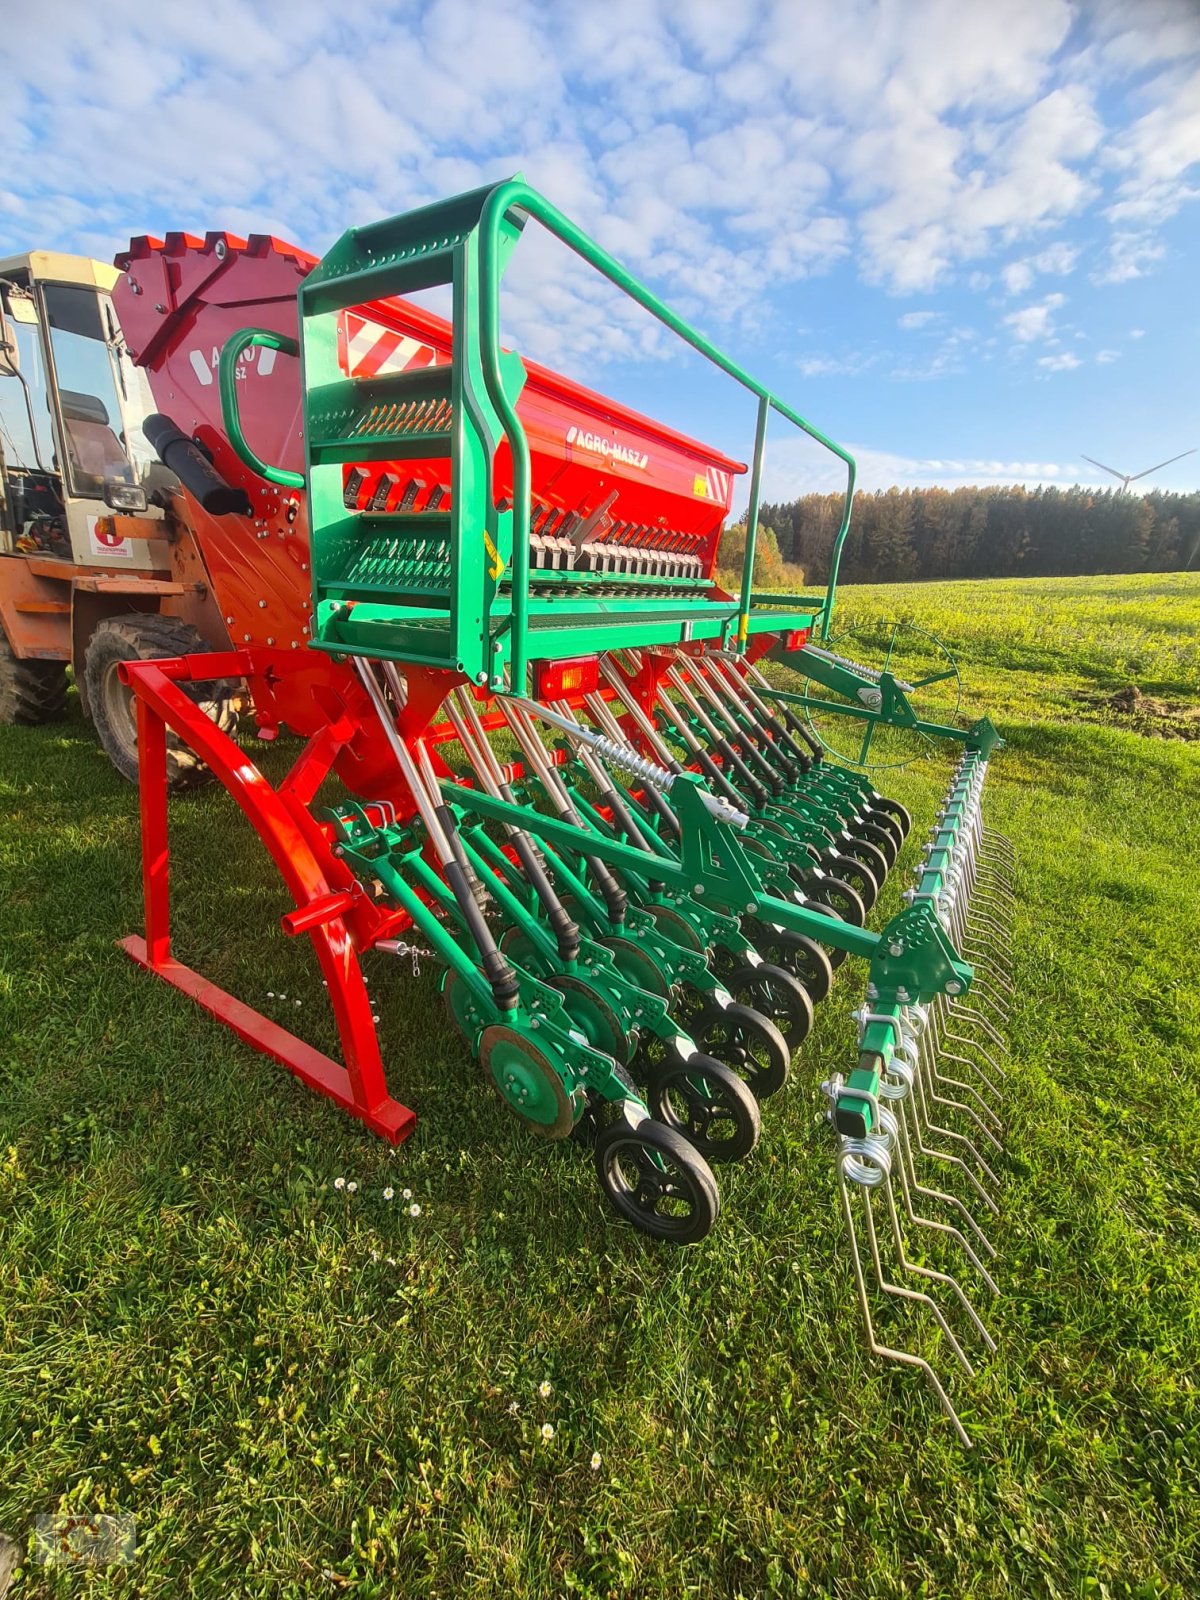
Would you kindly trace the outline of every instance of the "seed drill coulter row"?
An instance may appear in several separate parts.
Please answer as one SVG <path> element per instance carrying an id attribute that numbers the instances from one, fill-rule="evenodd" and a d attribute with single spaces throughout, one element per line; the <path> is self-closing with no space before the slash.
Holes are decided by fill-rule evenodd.
<path id="1" fill-rule="evenodd" d="M 1009 849 L 982 821 L 981 795 L 995 730 L 922 721 L 911 684 L 829 648 L 837 563 L 853 503 L 854 461 L 688 326 L 520 179 L 348 233 L 319 262 L 266 237 L 134 240 L 116 296 L 126 335 L 156 394 L 159 449 L 185 485 L 174 511 L 191 523 L 229 630 L 231 650 L 126 667 L 139 718 L 147 930 L 125 948 L 253 1043 L 395 1143 L 416 1120 L 389 1092 L 360 962 L 367 951 L 435 956 L 449 1014 L 505 1103 L 536 1135 L 587 1136 L 602 1189 L 621 1216 L 643 1232 L 683 1244 L 703 1238 L 718 1216 L 716 1164 L 751 1157 L 769 1098 L 817 1090 L 801 1048 L 843 958 L 858 957 L 858 1056 L 823 1083 L 854 1275 L 873 1351 L 920 1367 L 962 1432 L 934 1366 L 875 1331 L 905 1300 L 922 1309 L 944 1355 L 962 1364 L 989 1337 L 959 1274 L 992 1291 L 991 1246 L 979 1219 L 994 1211 L 1002 1101 Z M 539 223 L 757 399 L 742 591 L 730 597 L 714 581 L 717 545 L 742 465 L 501 348 L 498 295 L 505 265 L 529 223 Z M 173 959 L 168 919 L 165 754 L 169 740 L 192 746 L 248 813 L 293 895 L 284 930 L 311 938 L 341 1036 L 343 1061 L 325 1056 Z M 772 411 L 846 463 L 847 495 L 829 588 L 819 596 L 756 596 L 751 585 L 764 447 Z M 814 708 L 864 728 L 863 754 L 880 725 L 957 742 L 962 758 L 898 913 L 878 932 L 865 924 L 910 830 L 909 815 L 815 737 Z M 244 680 L 265 738 L 284 722 L 307 743 L 277 786 L 201 710 L 205 682 Z M 446 284 L 450 323 L 399 297 Z M 343 798 L 318 807 L 316 792 L 334 773 Z"/>

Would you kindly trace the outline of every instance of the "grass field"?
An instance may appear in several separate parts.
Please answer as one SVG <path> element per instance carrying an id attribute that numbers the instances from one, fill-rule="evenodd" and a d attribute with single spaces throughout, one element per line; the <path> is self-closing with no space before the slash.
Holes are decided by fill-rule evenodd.
<path id="1" fill-rule="evenodd" d="M 525 1136 L 478 1079 L 439 1005 L 435 972 L 379 958 L 369 972 L 397 1094 L 422 1115 L 416 1137 L 395 1154 L 128 962 L 113 941 L 139 924 L 136 796 L 108 768 L 76 711 L 64 727 L 0 733 L 0 1319 L 0 1528 L 24 1545 L 34 1514 L 61 1509 L 132 1512 L 140 1546 L 133 1565 L 84 1575 L 24 1567 L 12 1593 L 180 1596 L 719 1596 L 1194 1597 L 1200 1592 L 1200 1140 L 1195 1078 L 1200 1024 L 1200 745 L 1189 738 L 1200 697 L 1200 575 L 846 590 L 846 616 L 900 612 L 946 636 L 962 659 L 969 703 L 992 714 L 1008 742 L 989 777 L 990 821 L 1013 838 L 1020 858 L 1009 1143 L 999 1244 L 1002 1298 L 986 1308 L 1000 1350 L 953 1393 L 977 1445 L 965 1454 L 918 1375 L 877 1368 L 863 1356 L 817 1084 L 848 1058 L 863 972 L 847 964 L 749 1163 L 722 1171 L 723 1215 L 707 1244 L 682 1253 L 654 1247 L 610 1217 L 582 1150 Z M 178 953 L 328 1047 L 315 963 L 277 928 L 285 902 L 252 836 L 221 793 L 174 804 Z M 917 809 L 909 862 L 951 771 L 947 756 L 900 772 L 886 787 Z M 1112 699 L 1133 681 L 1155 702 L 1148 712 Z"/>

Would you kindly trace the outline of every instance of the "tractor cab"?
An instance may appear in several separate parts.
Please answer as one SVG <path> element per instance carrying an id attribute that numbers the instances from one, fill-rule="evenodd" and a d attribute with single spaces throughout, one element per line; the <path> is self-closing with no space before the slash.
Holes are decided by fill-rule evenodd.
<path id="1" fill-rule="evenodd" d="M 151 494 L 166 475 L 141 427 L 154 407 L 145 375 L 130 359 L 110 297 L 119 273 L 100 262 L 43 250 L 0 259 L 0 552 L 59 559 L 79 565 L 147 569 L 154 565 L 143 522 L 161 520 L 162 512 L 150 505 Z M 142 537 L 129 538 L 119 519 L 132 514 L 143 526 Z"/>

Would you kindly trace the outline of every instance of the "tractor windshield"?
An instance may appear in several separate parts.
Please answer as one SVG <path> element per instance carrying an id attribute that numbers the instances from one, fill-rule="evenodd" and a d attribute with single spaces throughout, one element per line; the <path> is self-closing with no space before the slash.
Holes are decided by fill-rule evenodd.
<path id="1" fill-rule="evenodd" d="M 155 456 L 142 431 L 142 422 L 154 406 L 143 373 L 135 367 L 125 347 L 109 298 L 89 288 L 49 284 L 43 292 L 63 426 L 67 462 L 59 464 L 68 473 L 70 492 L 79 497 L 103 498 L 106 485 L 143 486 Z"/>

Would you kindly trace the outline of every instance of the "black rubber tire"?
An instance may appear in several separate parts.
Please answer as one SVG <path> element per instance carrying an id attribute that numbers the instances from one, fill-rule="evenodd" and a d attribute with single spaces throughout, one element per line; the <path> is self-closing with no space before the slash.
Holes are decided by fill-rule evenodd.
<path id="1" fill-rule="evenodd" d="M 899 802 L 882 795 L 874 794 L 867 803 L 868 810 L 888 815 L 898 824 L 901 832 L 901 844 L 907 837 L 912 827 L 912 818 L 906 807 Z"/>
<path id="2" fill-rule="evenodd" d="M 845 854 L 840 850 L 826 852 L 822 857 L 819 864 L 828 875 L 849 886 L 858 896 L 866 912 L 871 910 L 878 898 L 882 877 L 877 877 L 872 868 L 856 855 Z M 801 876 L 798 881 L 804 883 L 805 879 Z"/>
<path id="3" fill-rule="evenodd" d="M 850 824 L 848 830 L 856 839 L 869 843 L 884 855 L 889 872 L 894 865 L 898 852 L 894 834 L 888 826 L 870 817 L 858 817 Z"/>
<path id="4" fill-rule="evenodd" d="M 599 1132 L 593 1153 L 598 1177 L 606 1196 L 618 1214 L 641 1232 L 677 1244 L 696 1243 L 710 1233 L 720 1210 L 719 1190 L 715 1176 L 702 1156 L 680 1133 L 650 1118 L 634 1127 L 622 1116 Z M 657 1207 L 664 1201 L 687 1209 L 663 1213 Z"/>
<path id="5" fill-rule="evenodd" d="M 866 866 L 880 888 L 895 864 L 896 855 L 890 843 L 886 849 L 873 839 L 851 832 L 849 839 L 839 841 L 838 852 L 844 856 L 848 856 Z"/>
<path id="6" fill-rule="evenodd" d="M 92 635 L 85 654 L 85 678 L 88 701 L 98 738 L 117 771 L 131 782 L 137 782 L 136 716 L 132 692 L 121 686 L 116 670 L 123 661 L 159 659 L 208 652 L 209 647 L 195 628 L 177 619 L 149 613 L 138 613 L 102 621 Z M 234 702 L 240 687 L 234 680 L 223 679 L 180 687 L 224 732 L 233 733 L 237 726 L 237 713 Z M 175 733 L 167 731 L 167 771 L 169 788 L 176 791 L 198 787 L 212 780 L 212 773 Z"/>
<path id="7" fill-rule="evenodd" d="M 853 888 L 838 878 L 829 875 L 822 877 L 810 876 L 804 879 L 801 886 L 807 898 L 831 909 L 842 919 L 860 927 L 864 926 L 866 913 L 862 900 Z"/>
<path id="8" fill-rule="evenodd" d="M 68 688 L 66 662 L 20 659 L 14 655 L 6 639 L 0 636 L 0 724 L 34 726 L 59 720 L 65 715 Z"/>
<path id="9" fill-rule="evenodd" d="M 775 1025 L 794 1054 L 811 1032 L 814 1018 L 813 1000 L 798 978 L 781 966 L 765 961 L 756 966 L 747 963 L 726 982 L 725 986 L 738 1003 L 752 1009 Z"/>
<path id="10" fill-rule="evenodd" d="M 705 1052 L 732 1069 L 745 1081 L 756 1098 L 761 1101 L 779 1091 L 787 1081 L 791 1054 L 785 1040 L 774 1023 L 750 1007 L 732 1001 L 723 1007 L 711 1001 L 690 1030 L 698 1046 Z"/>
<path id="11" fill-rule="evenodd" d="M 815 1005 L 827 998 L 831 990 L 833 979 L 833 963 L 824 948 L 812 938 L 788 929 L 776 928 L 762 922 L 747 926 L 747 934 L 764 960 L 781 967 L 799 980 Z"/>
<path id="12" fill-rule="evenodd" d="M 647 1102 L 658 1121 L 687 1139 L 708 1161 L 739 1161 L 751 1154 L 761 1133 L 761 1118 L 757 1101 L 742 1079 L 723 1063 L 699 1052 L 686 1061 L 675 1056 L 664 1061 L 648 1081 Z"/>

